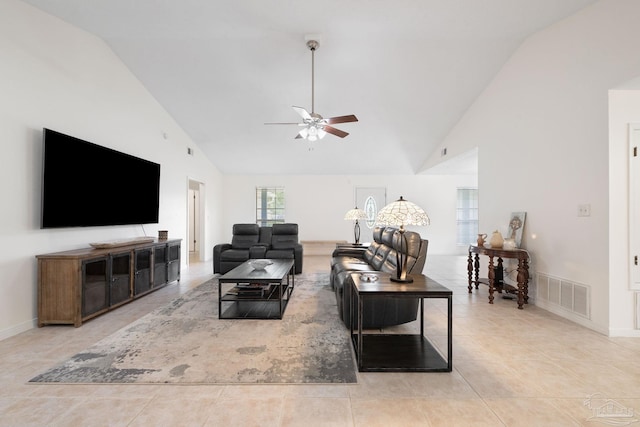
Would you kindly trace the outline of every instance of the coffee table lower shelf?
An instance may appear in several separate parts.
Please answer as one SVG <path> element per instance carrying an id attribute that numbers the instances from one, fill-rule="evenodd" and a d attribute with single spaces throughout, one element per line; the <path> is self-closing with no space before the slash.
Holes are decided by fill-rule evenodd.
<path id="1" fill-rule="evenodd" d="M 360 371 L 365 372 L 390 372 L 394 371 L 403 372 L 451 372 L 448 362 L 425 337 L 415 334 L 362 334 L 362 355 Z M 352 341 L 357 353 L 358 345 L 358 334 L 352 334 Z"/>
<path id="2" fill-rule="evenodd" d="M 283 291 L 287 297 L 281 300 L 278 298 L 247 298 L 225 295 L 222 300 L 224 308 L 218 317 L 221 319 L 281 319 L 288 304 L 291 291 L 291 287 L 287 286 Z"/>

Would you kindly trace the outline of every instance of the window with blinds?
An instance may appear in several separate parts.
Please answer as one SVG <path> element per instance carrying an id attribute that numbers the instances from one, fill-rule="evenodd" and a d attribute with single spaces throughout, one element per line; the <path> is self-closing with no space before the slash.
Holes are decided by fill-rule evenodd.
<path id="1" fill-rule="evenodd" d="M 478 228 L 478 192 L 477 188 L 457 188 L 457 208 L 456 212 L 457 230 L 457 245 L 465 245 L 475 244 L 477 240 Z"/>

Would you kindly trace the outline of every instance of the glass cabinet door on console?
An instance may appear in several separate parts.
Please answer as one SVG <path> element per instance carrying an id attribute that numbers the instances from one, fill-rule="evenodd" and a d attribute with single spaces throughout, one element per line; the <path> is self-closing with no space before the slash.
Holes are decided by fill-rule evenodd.
<path id="1" fill-rule="evenodd" d="M 154 278 L 153 282 L 154 286 L 161 286 L 167 282 L 167 248 L 165 244 L 161 246 L 156 246 L 154 249 Z"/>
<path id="2" fill-rule="evenodd" d="M 108 258 L 104 257 L 97 259 L 87 260 L 82 263 L 82 316 L 84 317 L 108 308 L 109 304 L 108 268 Z"/>
<path id="3" fill-rule="evenodd" d="M 151 278 L 152 249 L 150 248 L 137 250 L 135 251 L 134 260 L 134 295 L 138 295 L 150 290 L 152 285 Z"/>
<path id="4" fill-rule="evenodd" d="M 110 306 L 112 306 L 128 300 L 131 296 L 131 291 L 130 287 L 131 281 L 131 256 L 129 252 L 122 254 L 116 254 L 111 257 L 111 272 L 110 295 Z"/>
<path id="5" fill-rule="evenodd" d="M 170 282 L 180 279 L 180 244 L 168 244 L 168 253 L 167 272 L 168 276 L 167 281 Z"/>

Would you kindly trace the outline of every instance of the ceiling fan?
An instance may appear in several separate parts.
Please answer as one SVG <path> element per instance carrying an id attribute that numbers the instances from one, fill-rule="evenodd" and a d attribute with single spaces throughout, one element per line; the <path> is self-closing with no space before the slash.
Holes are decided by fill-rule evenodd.
<path id="1" fill-rule="evenodd" d="M 355 115 L 348 115 L 329 118 L 324 118 L 319 114 L 314 111 L 314 53 L 319 47 L 319 42 L 315 40 L 308 40 L 306 44 L 311 51 L 312 55 L 312 109 L 310 113 L 304 108 L 295 106 L 291 107 L 302 117 L 302 123 L 264 123 L 267 124 L 297 125 L 302 128 L 294 139 L 302 138 L 311 141 L 315 141 L 322 138 L 328 133 L 332 134 L 341 138 L 347 137 L 348 133 L 330 125 L 341 123 L 355 122 L 359 121 Z"/>

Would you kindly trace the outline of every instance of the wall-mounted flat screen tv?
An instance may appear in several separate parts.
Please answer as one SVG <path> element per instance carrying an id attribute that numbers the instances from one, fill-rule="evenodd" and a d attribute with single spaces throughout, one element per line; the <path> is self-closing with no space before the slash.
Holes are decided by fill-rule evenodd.
<path id="1" fill-rule="evenodd" d="M 159 164 L 89 142 L 45 128 L 43 132 L 43 171 L 41 228 L 82 227 L 159 223 L 160 168 Z"/>

